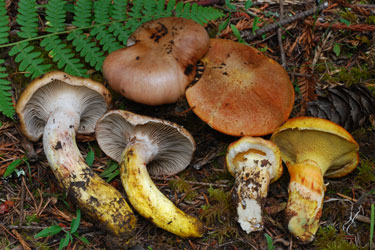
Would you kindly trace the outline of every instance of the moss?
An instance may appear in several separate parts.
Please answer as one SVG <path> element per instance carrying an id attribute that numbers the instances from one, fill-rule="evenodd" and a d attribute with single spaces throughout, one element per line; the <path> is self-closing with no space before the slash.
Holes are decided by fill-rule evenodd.
<path id="1" fill-rule="evenodd" d="M 369 185 L 370 184 L 375 182 L 375 177 L 374 172 L 375 174 L 375 163 L 374 161 L 366 160 L 361 160 L 360 164 L 357 168 L 357 172 L 358 171 L 356 176 L 355 179 L 356 184 L 362 187 L 365 187 Z"/>
<path id="2" fill-rule="evenodd" d="M 347 241 L 343 232 L 337 232 L 337 231 L 334 226 L 329 226 L 325 227 L 320 227 L 316 235 L 316 238 L 313 244 L 318 248 L 316 249 L 325 250 L 358 250 L 359 248 L 354 244 Z"/>
<path id="3" fill-rule="evenodd" d="M 358 19 L 358 16 L 356 14 L 349 10 L 347 10 L 345 11 L 340 13 L 340 16 L 345 19 L 348 20 L 352 23 L 356 23 Z"/>
<path id="4" fill-rule="evenodd" d="M 180 178 L 175 180 L 171 180 L 168 184 L 168 185 L 174 192 L 181 193 L 185 193 L 185 199 L 188 201 L 194 200 L 197 197 L 198 193 L 193 190 L 190 184 L 186 181 L 184 177 L 180 177 Z"/>
<path id="5" fill-rule="evenodd" d="M 322 79 L 323 80 L 336 83 L 342 83 L 346 85 L 346 86 L 350 86 L 354 84 L 358 84 L 368 79 L 371 79 L 375 77 L 375 70 L 365 65 L 361 65 L 361 67 L 352 67 L 348 69 L 345 67 L 339 67 L 331 65 L 329 65 L 329 70 L 331 71 L 336 70 L 334 71 L 338 73 L 331 74 L 325 73 L 323 74 Z"/>
<path id="6" fill-rule="evenodd" d="M 204 220 L 209 225 L 213 225 L 217 222 L 223 224 L 230 221 L 232 216 L 231 215 L 232 211 L 234 210 L 233 203 L 230 192 L 226 192 L 220 189 L 216 189 L 211 187 L 207 189 L 209 197 L 212 204 L 202 206 L 202 210 L 200 215 L 200 219 Z"/>
<path id="7" fill-rule="evenodd" d="M 375 25 L 375 16 L 368 16 L 366 20 L 366 23 L 371 25 Z"/>

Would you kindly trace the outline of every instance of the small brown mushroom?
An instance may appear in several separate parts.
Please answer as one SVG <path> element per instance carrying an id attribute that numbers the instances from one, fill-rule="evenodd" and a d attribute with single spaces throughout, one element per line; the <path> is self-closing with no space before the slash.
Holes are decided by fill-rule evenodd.
<path id="1" fill-rule="evenodd" d="M 228 40 L 220 39 L 211 39 L 209 50 L 202 60 L 205 66 L 205 69 L 201 78 L 196 84 L 186 90 L 186 97 L 188 102 L 194 113 L 210 126 L 215 129 L 223 133 L 235 136 L 241 136 L 245 135 L 256 136 L 261 136 L 271 133 L 289 117 L 294 103 L 294 89 L 286 71 L 275 61 L 266 57 L 259 51 L 249 46 Z"/>
<path id="2" fill-rule="evenodd" d="M 108 55 L 103 64 L 103 73 L 109 84 L 113 89 L 129 99 L 137 102 L 149 105 L 156 105 L 172 103 L 185 94 L 185 90 L 188 85 L 195 77 L 196 63 L 208 50 L 209 37 L 204 27 L 194 21 L 182 18 L 171 17 L 167 17 L 148 22 L 144 24 L 134 32 L 130 39 L 136 43 L 132 46 L 115 51 Z"/>
<path id="3" fill-rule="evenodd" d="M 111 99 L 109 91 L 101 84 L 86 78 L 76 77 L 57 71 L 46 74 L 30 83 L 19 98 L 16 108 L 20 121 L 22 133 L 31 141 L 38 141 L 43 135 L 43 148 L 50 166 L 56 178 L 70 199 L 99 225 L 116 235 L 128 237 L 135 230 L 136 218 L 127 203 L 123 195 L 117 190 L 98 176 L 85 162 L 76 144 L 75 137 L 76 133 L 88 134 L 94 132 L 96 121 L 106 112 Z"/>

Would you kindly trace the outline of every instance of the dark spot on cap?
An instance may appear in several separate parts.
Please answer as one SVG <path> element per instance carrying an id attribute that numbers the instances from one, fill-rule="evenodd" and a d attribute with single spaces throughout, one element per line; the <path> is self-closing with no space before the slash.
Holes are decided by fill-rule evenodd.
<path id="1" fill-rule="evenodd" d="M 228 73 L 226 72 L 221 73 L 224 75 L 228 75 Z"/>
<path id="2" fill-rule="evenodd" d="M 69 128 L 74 128 L 74 125 L 70 125 Z"/>
<path id="3" fill-rule="evenodd" d="M 194 66 L 191 64 L 189 64 L 185 69 L 184 73 L 185 75 L 189 75 L 193 72 Z"/>
<path id="4" fill-rule="evenodd" d="M 138 56 L 137 55 L 136 60 L 139 60 L 141 58 Z"/>
<path id="5" fill-rule="evenodd" d="M 62 149 L 62 145 L 60 141 L 58 141 L 54 147 L 55 151 L 56 150 Z"/>

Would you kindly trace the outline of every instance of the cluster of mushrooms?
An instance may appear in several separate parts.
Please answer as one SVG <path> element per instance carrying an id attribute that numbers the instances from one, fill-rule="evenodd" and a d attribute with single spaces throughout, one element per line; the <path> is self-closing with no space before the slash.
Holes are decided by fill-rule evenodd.
<path id="1" fill-rule="evenodd" d="M 270 183 L 276 181 L 283 173 L 282 161 L 286 165 L 290 176 L 289 197 L 285 211 L 286 225 L 291 234 L 304 243 L 311 242 L 319 226 L 325 190 L 324 177 L 340 177 L 352 172 L 359 162 L 358 145 L 349 133 L 337 124 L 319 118 L 305 117 L 289 118 L 294 102 L 294 90 L 287 73 L 279 64 L 250 46 L 223 39 L 210 39 L 204 27 L 191 20 L 169 17 L 146 23 L 136 30 L 130 40 L 129 46 L 109 54 L 103 65 L 103 73 L 110 87 L 132 101 L 149 105 L 158 105 L 172 103 L 185 96 L 193 112 L 213 129 L 229 135 L 241 138 L 228 146 L 226 158 L 227 169 L 235 178 L 234 194 L 239 224 L 246 233 L 263 230 L 263 208 Z M 195 149 L 194 139 L 186 129 L 174 123 L 121 110 L 108 111 L 112 95 L 102 84 L 86 78 L 74 77 L 62 72 L 51 72 L 30 83 L 18 100 L 16 110 L 19 117 L 23 134 L 31 141 L 38 141 L 42 136 L 44 152 L 57 180 L 67 194 L 86 214 L 104 228 L 118 236 L 128 236 L 134 233 L 136 221 L 132 208 L 159 227 L 182 237 L 201 237 L 204 233 L 204 225 L 198 219 L 183 212 L 158 190 L 149 175 L 175 175 L 189 165 Z M 130 207 L 122 193 L 101 179 L 85 162 L 75 142 L 75 133 L 94 133 L 101 149 L 111 158 L 119 162 L 121 179 Z M 200 79 L 194 85 L 189 86 L 196 74 L 196 65 L 199 60 L 203 62 L 205 69 Z M 260 137 L 272 134 L 269 141 Z"/>

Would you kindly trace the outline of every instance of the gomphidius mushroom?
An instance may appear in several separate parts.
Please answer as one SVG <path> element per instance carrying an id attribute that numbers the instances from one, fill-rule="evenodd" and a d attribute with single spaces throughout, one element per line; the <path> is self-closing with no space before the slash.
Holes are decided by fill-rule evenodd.
<path id="1" fill-rule="evenodd" d="M 188 215 L 178 208 L 166 197 L 157 188 L 150 177 L 149 173 L 153 175 L 173 175 L 185 169 L 190 163 L 195 147 L 195 143 L 189 132 L 182 127 L 167 121 L 135 114 L 124 110 L 113 110 L 108 112 L 97 122 L 96 131 L 97 140 L 100 147 L 107 155 L 120 163 L 120 173 L 123 185 L 129 200 L 133 207 L 143 216 L 159 227 L 177 235 L 183 237 L 202 237 L 204 230 L 203 223 L 193 216 Z"/>
<path id="2" fill-rule="evenodd" d="M 43 135 L 43 148 L 50 166 L 56 178 L 70 199 L 83 210 L 83 212 L 94 220 L 96 225 L 103 227 L 114 234 L 120 236 L 129 236 L 135 228 L 136 218 L 122 194 L 99 177 L 86 163 L 77 146 L 75 139 L 76 133 L 88 134 L 94 132 L 96 121 L 106 112 L 111 99 L 109 91 L 101 84 L 87 78 L 74 77 L 62 72 L 55 71 L 47 74 L 40 78 L 36 79 L 30 83 L 19 98 L 16 109 L 20 122 L 22 133 L 31 141 L 38 141 Z"/>

